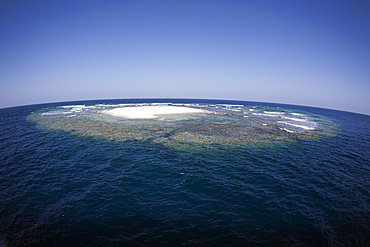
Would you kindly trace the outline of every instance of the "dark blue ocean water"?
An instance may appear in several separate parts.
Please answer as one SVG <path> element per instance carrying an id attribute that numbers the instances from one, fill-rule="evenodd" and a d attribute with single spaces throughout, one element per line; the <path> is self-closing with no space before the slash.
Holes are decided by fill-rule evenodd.
<path id="1" fill-rule="evenodd" d="M 61 131 L 48 131 L 40 129 L 25 119 L 34 110 L 65 103 L 49 104 L 0 109 L 0 246 L 370 246 L 370 116 L 338 111 L 298 106 L 283 106 L 293 109 L 303 110 L 332 119 L 340 125 L 338 136 L 308 141 L 300 140 L 273 146 L 229 148 L 215 150 L 181 151 L 148 142 L 114 142 L 77 136 Z M 196 102 L 195 100 L 113 100 L 103 102 Z M 206 101 L 197 102 L 233 103 L 276 106 L 282 105 L 252 102 Z M 104 101 L 91 101 L 88 103 L 100 103 Z"/>

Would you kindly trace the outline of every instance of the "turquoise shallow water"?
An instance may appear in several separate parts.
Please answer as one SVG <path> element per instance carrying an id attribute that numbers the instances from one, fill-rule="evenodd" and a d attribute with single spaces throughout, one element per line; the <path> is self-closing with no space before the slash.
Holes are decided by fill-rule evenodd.
<path id="1" fill-rule="evenodd" d="M 37 128 L 35 124 L 26 120 L 30 113 L 43 108 L 65 104 L 50 104 L 0 109 L 0 246 L 212 246 L 368 246 L 370 236 L 370 117 L 352 113 L 297 106 L 288 106 L 251 102 L 201 101 L 197 102 L 238 104 L 280 107 L 309 112 L 332 120 L 338 127 L 337 135 L 309 140 L 301 138 L 272 145 L 179 150 L 159 143 L 132 140 L 122 141 L 85 137 L 64 132 Z M 196 102 L 192 100 L 127 100 L 105 101 L 103 103 L 156 102 Z M 103 102 L 73 102 L 76 103 L 101 103 Z"/>

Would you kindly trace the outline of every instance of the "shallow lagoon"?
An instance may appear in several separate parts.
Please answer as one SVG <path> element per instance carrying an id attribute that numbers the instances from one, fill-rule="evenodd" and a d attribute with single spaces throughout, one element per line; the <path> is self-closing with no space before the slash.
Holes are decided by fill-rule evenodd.
<path id="1" fill-rule="evenodd" d="M 338 126 L 336 122 L 322 116 L 281 107 L 274 107 L 224 104 L 174 103 L 143 103 L 131 104 L 113 104 L 67 105 L 42 109 L 32 113 L 27 119 L 32 122 L 36 123 L 38 127 L 53 130 L 61 130 L 78 135 L 118 141 L 136 140 L 141 141 L 149 141 L 162 144 L 169 147 L 182 148 L 204 148 L 257 145 L 264 144 L 276 144 L 280 142 L 291 141 L 298 139 L 310 139 L 336 135 L 338 131 Z"/>

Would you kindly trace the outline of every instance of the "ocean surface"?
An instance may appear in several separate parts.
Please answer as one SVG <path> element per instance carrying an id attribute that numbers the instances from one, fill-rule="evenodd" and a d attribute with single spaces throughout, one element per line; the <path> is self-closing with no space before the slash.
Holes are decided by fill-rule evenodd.
<path id="1" fill-rule="evenodd" d="M 17 246 L 370 246 L 370 116 L 346 112 L 308 107 L 257 102 L 173 99 L 112 100 L 56 103 L 0 109 L 0 247 Z M 238 139 L 237 145 L 216 136 L 206 141 L 188 142 L 182 131 L 175 146 L 168 136 L 155 143 L 151 135 L 147 138 L 126 138 L 127 134 L 109 139 L 108 130 L 91 132 L 82 132 L 81 122 L 73 122 L 73 130 L 65 128 L 66 124 L 52 125 L 48 122 L 33 122 L 32 115 L 50 112 L 42 109 L 60 109 L 69 105 L 133 104 L 170 103 L 233 105 L 259 109 L 267 119 L 278 118 L 270 111 L 278 109 L 287 114 L 284 121 L 276 121 L 277 127 L 266 138 L 271 141 L 260 143 L 258 136 L 267 129 L 258 129 L 253 137 L 256 142 L 241 145 L 246 139 Z M 196 135 L 187 135 L 188 139 L 198 138 L 204 129 L 195 129 Z M 233 140 L 235 134 L 227 130 L 227 140 Z M 313 119 L 309 126 L 301 126 L 308 118 Z M 260 122 L 263 128 L 267 128 L 271 122 Z M 218 145 L 215 140 L 223 140 Z"/>

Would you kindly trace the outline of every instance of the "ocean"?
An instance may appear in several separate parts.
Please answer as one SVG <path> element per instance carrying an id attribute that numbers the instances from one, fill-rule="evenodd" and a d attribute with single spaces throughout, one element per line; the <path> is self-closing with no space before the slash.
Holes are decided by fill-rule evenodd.
<path id="1" fill-rule="evenodd" d="M 0 109 L 0 247 L 17 246 L 370 246 L 370 116 L 347 112 L 318 108 L 257 102 L 183 99 L 121 99 L 43 104 Z M 207 110 L 205 115 L 164 116 L 153 120 L 127 120 L 103 113 L 117 107 L 137 107 L 157 104 L 192 107 Z"/>

